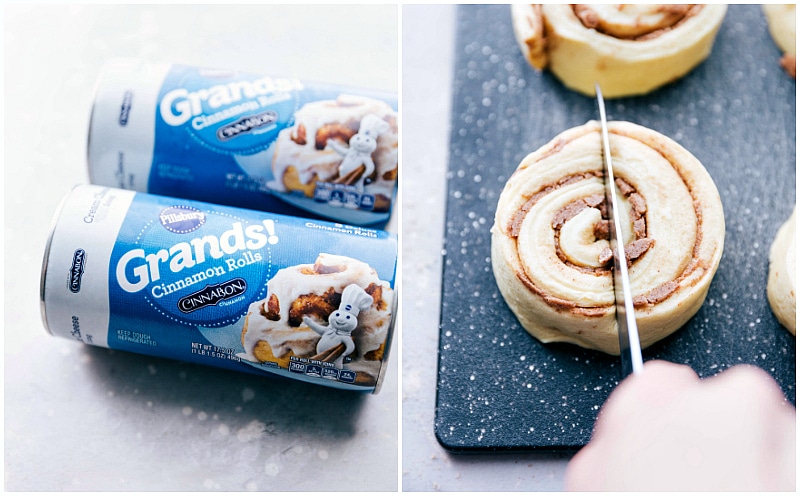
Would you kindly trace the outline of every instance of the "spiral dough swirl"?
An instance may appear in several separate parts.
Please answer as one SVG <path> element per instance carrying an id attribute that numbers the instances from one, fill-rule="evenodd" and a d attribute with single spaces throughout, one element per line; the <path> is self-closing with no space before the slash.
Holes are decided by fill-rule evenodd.
<path id="1" fill-rule="evenodd" d="M 619 354 L 605 204 L 599 124 L 593 121 L 567 131 L 525 158 L 508 181 L 500 197 L 492 230 L 492 258 L 494 274 L 502 294 L 524 328 L 543 342 L 567 342 L 613 354 Z M 620 216 L 642 346 L 648 346 L 680 328 L 701 306 L 722 254 L 724 237 L 724 215 L 716 186 L 700 162 L 678 144 L 655 131 L 626 122 L 610 122 L 609 127 L 611 151 L 617 178 L 616 191 L 622 206 Z"/>
<path id="2" fill-rule="evenodd" d="M 514 34 L 523 54 L 531 65 L 539 70 L 548 69 L 569 88 L 587 95 L 593 95 L 595 81 L 600 84 L 606 98 L 644 94 L 684 76 L 709 56 L 717 33 L 726 13 L 726 5 L 686 5 L 632 4 L 598 5 L 540 4 L 530 5 L 514 4 L 511 8 Z"/>

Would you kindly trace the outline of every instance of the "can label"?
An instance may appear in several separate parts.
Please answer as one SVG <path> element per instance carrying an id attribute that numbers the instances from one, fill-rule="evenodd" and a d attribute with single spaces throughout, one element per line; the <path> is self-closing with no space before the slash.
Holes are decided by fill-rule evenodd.
<path id="1" fill-rule="evenodd" d="M 388 94 L 261 75 L 177 65 L 159 66 L 119 62 L 108 67 L 98 84 L 90 129 L 89 164 L 92 183 L 306 217 L 312 214 L 356 225 L 380 225 L 387 222 L 396 190 L 398 170 L 397 150 L 398 138 L 396 97 Z"/>
<path id="2" fill-rule="evenodd" d="M 395 235 L 371 229 L 297 218 L 95 186 L 77 187 L 66 199 L 52 235 L 45 261 L 42 292 L 45 323 L 52 333 L 94 345 L 251 372 L 279 375 L 346 389 L 374 390 L 382 371 L 393 323 L 397 244 Z"/>

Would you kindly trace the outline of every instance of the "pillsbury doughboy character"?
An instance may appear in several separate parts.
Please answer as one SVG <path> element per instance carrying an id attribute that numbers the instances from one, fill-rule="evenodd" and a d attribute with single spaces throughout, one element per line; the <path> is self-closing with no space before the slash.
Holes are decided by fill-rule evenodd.
<path id="1" fill-rule="evenodd" d="M 356 349 L 351 334 L 358 324 L 357 319 L 359 312 L 369 309 L 373 301 L 372 297 L 356 284 L 349 284 L 343 291 L 339 308 L 328 316 L 328 326 L 322 326 L 309 317 L 304 316 L 303 321 L 313 330 L 322 336 L 315 347 L 318 354 L 337 346 L 341 343 L 345 345 L 345 351 L 334 361 L 335 367 L 341 367 L 345 356 L 349 355 Z"/>
<path id="2" fill-rule="evenodd" d="M 363 192 L 365 179 L 373 173 L 375 168 L 371 155 L 377 147 L 377 139 L 379 135 L 389 130 L 389 124 L 375 114 L 368 114 L 362 118 L 359 128 L 359 132 L 351 137 L 349 141 L 349 148 L 329 138 L 325 144 L 344 157 L 339 167 L 339 178 L 344 177 L 353 172 L 363 165 L 366 169 L 359 177 L 355 184 L 358 191 Z"/>

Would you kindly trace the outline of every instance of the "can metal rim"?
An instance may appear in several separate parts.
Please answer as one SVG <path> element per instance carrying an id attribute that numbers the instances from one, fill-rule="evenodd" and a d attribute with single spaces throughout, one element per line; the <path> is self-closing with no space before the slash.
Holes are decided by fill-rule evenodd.
<path id="1" fill-rule="evenodd" d="M 76 188 L 81 184 L 75 184 L 70 189 L 69 193 L 64 196 L 60 202 L 52 218 L 46 243 L 45 248 L 40 276 L 40 310 L 41 316 L 45 329 L 49 334 L 54 335 L 49 326 L 46 313 L 46 281 L 51 248 L 52 243 L 56 227 L 67 202 Z"/>
<path id="2" fill-rule="evenodd" d="M 374 389 L 372 390 L 372 394 L 377 394 L 381 389 L 386 373 L 388 365 L 397 317 L 397 313 L 399 304 L 399 283 L 395 283 L 394 293 L 392 307 L 391 317 L 384 349 L 383 357 Z"/>
<path id="3" fill-rule="evenodd" d="M 94 96 L 93 96 L 91 108 L 89 118 L 89 131 L 86 138 L 86 148 L 85 155 L 86 163 L 89 164 L 88 170 L 90 181 L 95 182 L 93 181 L 94 171 L 94 167 L 90 166 L 92 164 L 90 155 L 92 136 L 92 127 L 95 116 L 95 104 L 99 85 L 99 81 L 95 83 L 93 92 Z"/>
<path id="4" fill-rule="evenodd" d="M 98 77 L 95 79 L 92 91 L 92 103 L 90 109 L 88 131 L 86 139 L 86 149 L 85 156 L 89 174 L 90 182 L 95 184 L 95 168 L 93 167 L 90 154 L 92 138 L 92 131 L 95 118 L 95 113 L 98 96 L 101 87 L 110 69 L 107 64 L 101 71 Z"/>

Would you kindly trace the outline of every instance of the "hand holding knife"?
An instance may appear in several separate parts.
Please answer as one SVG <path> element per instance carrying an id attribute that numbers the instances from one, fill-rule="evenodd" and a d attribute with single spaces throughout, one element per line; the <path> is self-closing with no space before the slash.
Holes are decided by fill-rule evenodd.
<path id="1" fill-rule="evenodd" d="M 610 243 L 614 261 L 613 268 L 613 276 L 617 325 L 619 334 L 620 354 L 622 365 L 622 379 L 633 373 L 638 375 L 642 370 L 643 364 L 637 324 L 636 323 L 629 277 L 620 221 L 617 213 L 619 206 L 617 199 L 614 173 L 612 163 L 607 122 L 604 101 L 600 86 L 596 83 L 595 85 L 600 114 L 604 170 L 605 192 L 609 223 Z"/>
<path id="2" fill-rule="evenodd" d="M 655 360 L 648 365 L 648 373 L 635 381 L 624 381 L 602 407 L 603 422 L 597 421 L 591 442 L 571 460 L 566 473 L 566 489 L 573 491 L 665 491 L 708 490 L 719 491 L 747 487 L 751 490 L 796 490 L 796 412 L 780 392 L 780 388 L 766 372 L 755 367 L 737 366 L 708 381 L 702 381 L 690 367 Z M 641 375 L 643 364 L 621 227 L 605 108 L 600 86 L 595 84 L 600 114 L 606 202 L 611 248 L 614 262 L 613 277 L 623 379 L 632 374 Z M 735 409 L 742 417 L 734 420 L 726 413 Z M 770 466 L 769 472 L 753 471 L 754 466 Z M 741 429 L 742 418 L 757 428 Z M 760 449 L 740 450 L 740 445 L 753 445 Z M 765 441 L 764 432 L 768 432 L 769 442 Z"/>

